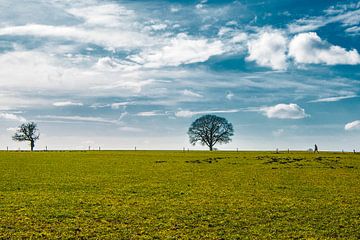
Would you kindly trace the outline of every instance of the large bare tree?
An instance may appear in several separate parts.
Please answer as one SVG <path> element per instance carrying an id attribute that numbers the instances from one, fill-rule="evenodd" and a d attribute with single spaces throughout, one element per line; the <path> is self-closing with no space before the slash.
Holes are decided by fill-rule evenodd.
<path id="1" fill-rule="evenodd" d="M 188 131 L 189 139 L 190 139 L 190 143 L 194 145 L 198 142 L 203 145 L 207 145 L 210 151 L 212 151 L 215 144 L 219 143 L 220 144 L 227 143 L 231 141 L 230 137 L 234 135 L 234 132 L 232 124 L 228 122 L 225 118 L 219 117 L 215 115 L 204 115 L 193 122 L 190 127 Z"/>
<path id="2" fill-rule="evenodd" d="M 28 122 L 30 123 L 25 123 L 20 126 L 19 127 L 17 131 L 12 138 L 15 141 L 29 141 L 30 143 L 31 151 L 33 151 L 35 146 L 35 142 L 38 140 L 40 135 L 37 126 L 37 124 L 33 122 Z"/>

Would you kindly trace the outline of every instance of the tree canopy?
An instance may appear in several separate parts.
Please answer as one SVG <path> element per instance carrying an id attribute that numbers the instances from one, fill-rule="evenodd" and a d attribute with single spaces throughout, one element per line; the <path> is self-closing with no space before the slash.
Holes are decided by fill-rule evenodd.
<path id="1" fill-rule="evenodd" d="M 210 151 L 212 151 L 215 144 L 220 143 L 218 144 L 229 143 L 231 140 L 231 136 L 233 136 L 234 132 L 232 124 L 228 122 L 225 118 L 219 117 L 215 115 L 204 115 L 193 122 L 189 128 L 188 132 L 190 143 L 194 145 L 198 142 L 203 145 L 208 146 Z"/>
<path id="2" fill-rule="evenodd" d="M 40 136 L 39 131 L 37 127 L 37 124 L 33 122 L 28 122 L 30 123 L 25 123 L 20 126 L 19 127 L 16 132 L 12 138 L 15 141 L 30 141 L 31 151 L 33 151 L 35 144 L 35 143 L 39 138 Z"/>

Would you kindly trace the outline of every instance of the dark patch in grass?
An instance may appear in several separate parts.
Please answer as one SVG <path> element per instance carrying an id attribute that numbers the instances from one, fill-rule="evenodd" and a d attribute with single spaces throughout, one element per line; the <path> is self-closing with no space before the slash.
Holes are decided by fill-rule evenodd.
<path id="1" fill-rule="evenodd" d="M 343 168 L 350 168 L 353 166 L 342 166 L 339 157 L 317 156 L 313 158 L 291 157 L 287 157 L 265 156 L 258 156 L 257 159 L 264 160 L 268 160 L 263 163 L 266 164 L 275 164 L 292 167 L 299 168 L 307 167 L 320 168 L 328 168 L 332 169 Z"/>
<path id="2" fill-rule="evenodd" d="M 205 163 L 209 163 L 218 162 L 220 160 L 226 159 L 230 157 L 215 157 L 213 158 L 209 158 L 201 160 L 194 160 L 184 161 L 187 163 L 198 163 L 196 164 Z"/>
<path id="3" fill-rule="evenodd" d="M 275 163 L 282 164 L 290 164 L 296 162 L 298 162 L 306 159 L 302 158 L 293 158 L 287 157 L 283 158 L 279 157 L 270 157 L 270 160 L 266 161 L 265 164 L 271 164 Z"/>
<path id="4" fill-rule="evenodd" d="M 155 161 L 155 163 L 166 163 L 168 161 L 157 160 L 159 161 Z"/>

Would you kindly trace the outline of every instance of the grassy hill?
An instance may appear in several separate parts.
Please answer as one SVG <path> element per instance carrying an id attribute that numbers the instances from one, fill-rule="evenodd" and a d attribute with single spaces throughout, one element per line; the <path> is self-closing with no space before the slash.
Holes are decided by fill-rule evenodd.
<path id="1" fill-rule="evenodd" d="M 82 152 L 0 152 L 0 238 L 50 238 L 151 239 L 157 238 L 220 239 L 279 239 L 300 238 L 329 239 L 333 238 L 360 239 L 360 154 L 340 153 L 321 153 L 317 154 L 304 152 L 282 153 L 278 154 L 270 152 L 207 152 L 145 151 L 89 151 Z"/>

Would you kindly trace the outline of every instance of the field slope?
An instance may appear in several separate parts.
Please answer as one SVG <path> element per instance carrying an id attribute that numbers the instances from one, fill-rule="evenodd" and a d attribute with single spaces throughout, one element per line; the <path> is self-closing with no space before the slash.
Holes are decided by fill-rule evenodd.
<path id="1" fill-rule="evenodd" d="M 268 152 L 195 152 L 155 151 L 92 151 L 88 152 L 0 152 L 0 239 L 44 238 L 153 239 L 173 238 L 192 239 L 277 239 L 302 238 L 325 239 L 337 238 L 348 239 L 360 239 L 360 154 L 340 153 L 283 153 L 277 154 Z"/>

